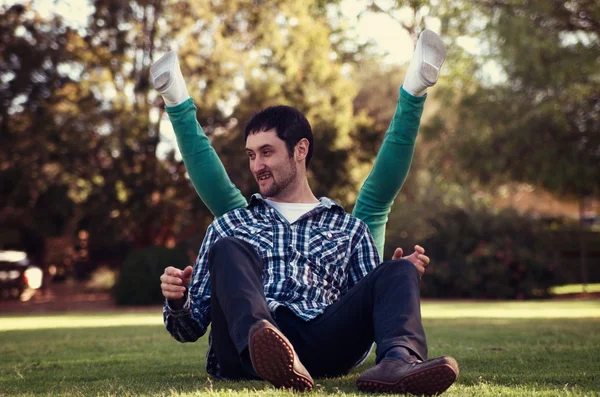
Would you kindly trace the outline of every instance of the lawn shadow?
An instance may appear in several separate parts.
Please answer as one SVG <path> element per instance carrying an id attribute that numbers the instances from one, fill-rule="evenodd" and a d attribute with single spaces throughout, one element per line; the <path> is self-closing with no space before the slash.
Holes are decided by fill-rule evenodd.
<path id="1" fill-rule="evenodd" d="M 355 369 L 348 374 L 340 377 L 324 378 L 317 378 L 313 380 L 315 381 L 314 392 L 321 394 L 327 394 L 338 395 L 341 393 L 353 394 L 358 392 L 355 382 L 360 373 L 370 366 L 362 366 Z M 263 392 L 272 392 L 276 390 L 280 391 L 266 381 L 230 381 L 214 379 L 206 375 L 204 382 L 204 389 L 207 391 L 213 391 L 221 393 L 232 391 L 242 391 L 253 390 Z"/>

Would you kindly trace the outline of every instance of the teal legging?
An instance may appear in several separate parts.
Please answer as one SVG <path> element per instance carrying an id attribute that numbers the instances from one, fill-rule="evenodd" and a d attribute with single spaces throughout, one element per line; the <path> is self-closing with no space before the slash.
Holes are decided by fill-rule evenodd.
<path id="1" fill-rule="evenodd" d="M 386 133 L 372 170 L 361 189 L 352 214 L 365 222 L 369 228 L 374 239 L 379 254 L 383 258 L 385 238 L 385 227 L 391 207 L 407 176 L 413 156 L 416 138 L 426 97 L 414 97 L 401 88 L 395 114 Z M 234 209 L 247 206 L 247 201 L 230 179 L 224 167 L 196 118 L 196 107 L 191 97 L 177 106 L 166 108 L 175 132 L 179 148 L 185 165 L 193 185 L 201 199 L 216 218 Z"/>

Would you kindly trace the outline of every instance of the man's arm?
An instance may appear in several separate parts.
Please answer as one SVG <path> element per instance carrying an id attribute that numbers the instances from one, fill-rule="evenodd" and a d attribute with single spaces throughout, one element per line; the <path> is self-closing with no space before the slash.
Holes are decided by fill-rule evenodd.
<path id="1" fill-rule="evenodd" d="M 213 223 L 209 226 L 191 275 L 191 280 L 186 292 L 175 286 L 185 286 L 185 279 L 180 283 L 162 275 L 161 280 L 163 284 L 167 281 L 173 281 L 170 288 L 163 288 L 163 293 L 166 297 L 163 310 L 164 323 L 169 333 L 177 340 L 181 342 L 193 342 L 205 334 L 211 320 L 210 315 L 210 297 L 211 291 L 208 264 L 208 253 L 210 248 L 219 237 Z M 184 296 L 179 299 L 180 295 L 176 295 L 179 290 Z M 172 274 L 167 277 L 174 277 Z M 167 274 L 167 268 L 164 273 Z"/>

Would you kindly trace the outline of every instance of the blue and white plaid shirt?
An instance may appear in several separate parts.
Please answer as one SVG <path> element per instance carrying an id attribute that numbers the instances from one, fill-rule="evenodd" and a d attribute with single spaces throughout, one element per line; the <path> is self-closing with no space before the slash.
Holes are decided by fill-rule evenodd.
<path id="1" fill-rule="evenodd" d="M 282 305 L 290 309 L 299 317 L 307 321 L 314 319 L 357 283 L 381 262 L 368 227 L 360 220 L 347 213 L 340 205 L 327 198 L 320 198 L 320 204 L 291 224 L 264 200 L 260 194 L 255 194 L 247 207 L 233 210 L 212 222 L 208 229 L 194 267 L 186 303 L 182 310 L 172 310 L 165 301 L 164 318 L 166 328 L 175 339 L 181 342 L 193 342 L 205 334 L 210 322 L 210 296 L 211 292 L 208 262 L 208 253 L 213 244 L 222 237 L 232 236 L 248 242 L 254 246 L 264 263 L 263 282 L 265 295 L 269 309 L 273 312 Z M 207 373 L 218 376 L 218 368 L 210 368 L 217 364 L 211 362 L 212 353 L 210 348 L 207 358 Z"/>

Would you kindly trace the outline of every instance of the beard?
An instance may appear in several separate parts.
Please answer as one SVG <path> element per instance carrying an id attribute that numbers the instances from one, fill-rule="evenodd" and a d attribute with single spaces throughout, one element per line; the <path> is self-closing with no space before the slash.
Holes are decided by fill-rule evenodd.
<path id="1" fill-rule="evenodd" d="M 289 169 L 280 171 L 281 173 L 276 180 L 273 172 L 271 170 L 271 183 L 267 186 L 261 187 L 259 183 L 259 191 L 262 196 L 267 198 L 271 197 L 275 197 L 275 198 L 295 183 L 297 175 L 297 171 L 293 159 L 290 158 Z"/>

